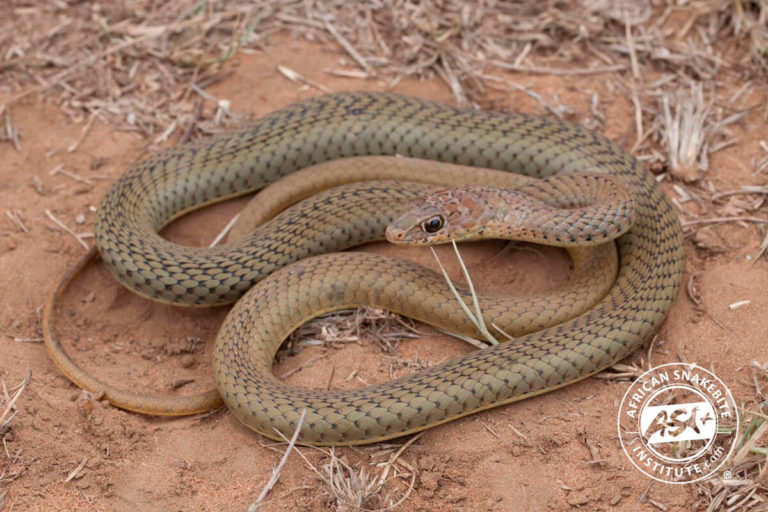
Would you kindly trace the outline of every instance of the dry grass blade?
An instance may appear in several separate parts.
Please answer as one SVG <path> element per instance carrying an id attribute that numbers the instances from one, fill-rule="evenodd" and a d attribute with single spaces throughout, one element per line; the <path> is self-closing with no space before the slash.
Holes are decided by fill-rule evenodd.
<path id="1" fill-rule="evenodd" d="M 70 472 L 65 479 L 62 480 L 62 483 L 67 483 L 71 481 L 79 475 L 81 471 L 85 468 L 86 462 L 87 464 L 89 457 L 85 456 L 77 467 Z"/>
<path id="2" fill-rule="evenodd" d="M 11 110 L 6 108 L 4 114 L 2 108 L 0 108 L 0 113 L 4 115 L 4 126 L 4 130 L 0 130 L 0 141 L 10 141 L 16 151 L 20 151 L 21 147 L 20 142 L 20 135 L 13 122 Z"/>
<path id="3" fill-rule="evenodd" d="M 475 312 L 473 313 L 466 304 L 450 278 L 433 248 L 430 248 L 447 283 L 454 296 L 464 312 L 470 320 L 490 344 L 496 345 L 500 342 L 493 336 L 487 328 L 483 318 L 482 313 L 471 278 L 454 240 L 452 244 L 466 281 L 469 287 L 473 305 Z M 468 338 L 461 335 L 449 333 L 463 340 Z"/>
<path id="4" fill-rule="evenodd" d="M 0 396 L 0 434 L 5 434 L 4 430 L 16 414 L 16 402 L 30 383 L 32 374 L 30 369 L 23 381 L 11 391 L 15 391 L 13 397 L 10 396 L 3 380 L 2 386 L 3 392 Z"/>
<path id="5" fill-rule="evenodd" d="M 723 511 L 730 512 L 745 512 L 765 510 L 765 504 L 768 499 L 768 447 L 765 442 L 768 435 L 768 416 L 760 411 L 748 412 L 741 410 L 747 416 L 751 416 L 751 420 L 747 425 L 725 470 L 701 483 L 698 488 L 698 493 L 707 505 L 707 512 Z M 768 404 L 764 402 L 760 407 L 764 411 Z"/>
<path id="6" fill-rule="evenodd" d="M 231 218 L 225 226 L 216 236 L 209 245 L 209 247 L 214 247 L 218 245 L 228 234 L 239 218 L 240 214 L 238 213 Z"/>
<path id="7" fill-rule="evenodd" d="M 0 511 L 3 510 L 5 500 L 8 492 L 2 488 L 3 485 L 8 484 L 21 476 L 24 465 L 22 458 L 23 450 L 19 448 L 14 451 L 9 451 L 7 442 L 10 438 L 9 434 L 12 429 L 12 422 L 19 410 L 17 403 L 20 397 L 26 389 L 31 381 L 32 373 L 30 369 L 23 380 L 17 385 L 9 390 L 4 381 L 0 381 L 0 444 L 4 449 L 6 460 L 5 464 L 0 467 Z M 21 463 L 21 468 L 11 471 L 12 466 Z"/>
<path id="8" fill-rule="evenodd" d="M 327 17 L 324 20 L 324 26 L 328 31 L 360 66 L 365 72 L 370 72 L 371 68 L 367 61 L 361 56 L 353 46 L 336 28 L 331 22 L 331 18 Z"/>
<path id="9" fill-rule="evenodd" d="M 77 240 L 77 241 L 86 251 L 89 250 L 89 245 L 84 240 L 85 234 L 79 234 L 75 232 L 60 220 L 54 216 L 52 212 L 48 209 L 45 209 L 44 211 L 47 217 L 52 221 L 60 228 Z"/>
<path id="10" fill-rule="evenodd" d="M 625 381 L 633 381 L 640 377 L 645 371 L 644 369 L 633 364 L 630 365 L 622 363 L 617 363 L 608 368 L 604 371 L 596 375 L 595 378 L 610 380 Z"/>
<path id="11" fill-rule="evenodd" d="M 295 71 L 285 66 L 279 65 L 277 67 L 278 72 L 279 72 L 288 79 L 294 82 L 299 83 L 303 83 L 319 90 L 326 93 L 333 92 L 329 88 L 322 85 L 307 78 Z"/>
<path id="12" fill-rule="evenodd" d="M 304 422 L 306 415 L 306 408 L 304 408 L 298 421 L 293 435 L 283 456 L 278 464 L 274 469 L 270 478 L 255 501 L 247 509 L 248 512 L 255 512 L 260 509 L 261 503 L 277 482 L 281 471 L 295 445 Z"/>

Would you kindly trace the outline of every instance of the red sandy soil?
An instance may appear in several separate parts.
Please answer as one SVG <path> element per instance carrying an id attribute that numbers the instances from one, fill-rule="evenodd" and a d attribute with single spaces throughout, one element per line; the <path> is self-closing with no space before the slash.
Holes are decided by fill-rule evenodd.
<path id="1" fill-rule="evenodd" d="M 40 337 L 39 312 L 46 295 L 85 250 L 44 215 L 46 208 L 77 231 L 91 231 L 95 207 L 112 183 L 148 148 L 136 135 L 96 122 L 76 152 L 65 150 L 80 136 L 81 126 L 71 126 L 57 107 L 32 100 L 14 107 L 14 121 L 23 135 L 21 152 L 6 144 L 0 146 L 0 202 L 3 210 L 20 211 L 30 233 L 21 233 L 4 214 L 0 223 L 0 376 L 10 387 L 32 370 L 31 383 L 18 402 L 19 410 L 0 456 L 0 471 L 9 460 L 4 452 L 22 454 L 8 469 L 22 474 L 7 486 L 5 510 L 105 510 L 124 511 L 245 510 L 265 485 L 284 450 L 244 427 L 227 411 L 186 419 L 161 419 L 125 412 L 88 397 L 61 375 L 48 358 L 42 344 L 13 339 Z M 628 382 L 592 378 L 555 392 L 471 416 L 428 431 L 400 456 L 418 473 L 414 490 L 398 510 L 656 510 L 649 498 L 673 511 L 694 509 L 699 501 L 696 486 L 655 484 L 631 466 L 617 439 L 616 414 Z M 122 288 L 100 263 L 90 267 L 74 285 L 61 311 L 59 333 L 78 362 L 100 377 L 127 388 L 171 394 L 170 383 L 181 378 L 195 379 L 177 392 L 188 393 L 210 387 L 209 357 L 212 340 L 227 309 L 182 309 L 151 303 Z M 760 243 L 753 227 L 730 224 L 712 228 L 722 240 L 723 253 L 704 252 L 687 242 L 686 281 L 693 275 L 703 304 L 697 308 L 682 291 L 660 332 L 652 356 L 653 364 L 678 361 L 680 356 L 716 371 L 741 402 L 754 403 L 755 391 L 746 367 L 752 360 L 765 361 L 768 274 L 765 261 L 750 262 Z M 259 116 L 321 92 L 286 80 L 275 69 L 281 63 L 334 90 L 389 90 L 385 82 L 330 77 L 321 69 L 338 66 L 339 49 L 280 38 L 269 52 L 238 56 L 233 63 L 234 74 L 207 91 L 230 101 L 234 112 Z M 500 242 L 467 247 L 464 254 L 479 288 L 519 293 L 553 287 L 567 279 L 568 261 L 562 252 L 525 246 L 500 253 Z M 288 377 L 289 382 L 308 387 L 351 387 L 390 379 L 388 357 L 372 342 L 329 348 L 311 347 L 275 366 L 280 375 L 319 355 L 326 356 Z M 547 99 L 552 93 L 575 110 L 572 122 L 588 120 L 591 92 L 598 92 L 607 119 L 603 133 L 629 146 L 634 140 L 632 102 L 607 86 L 603 77 L 514 76 Z M 333 507 L 328 488 L 294 451 L 261 510 L 326 510 Z M 754 112 L 736 130 L 740 143 L 712 156 L 709 178 L 721 191 L 766 181 L 752 174 L 750 162 L 759 155 L 759 135 L 766 133 L 766 123 Z M 167 231 L 169 238 L 190 244 L 206 245 L 246 201 L 237 200 L 198 212 L 173 224 Z M 425 337 L 400 343 L 397 355 L 436 362 L 472 349 L 422 326 Z M 452 103 L 451 93 L 443 82 L 404 80 L 393 91 Z M 350 464 L 378 474 L 376 464 L 389 459 L 380 446 L 335 451 Z M 524 93 L 490 93 L 504 108 L 538 113 L 540 107 Z M 378 244 L 364 249 L 396 254 L 435 266 L 427 250 L 401 250 Z M 411 479 L 398 477 L 386 484 L 380 495 L 401 496 Z M 94 182 L 91 186 L 49 171 L 60 165 Z M 313 449 L 301 449 L 316 467 L 327 462 L 327 457 Z M 643 365 L 648 352 L 634 354 L 627 362 Z M 63 481 L 85 459 L 84 468 L 70 482 Z M 745 299 L 752 303 L 732 311 L 728 305 Z M 35 176 L 42 180 L 43 194 L 31 185 Z M 601 463 L 594 462 L 589 445 L 598 451 Z M 82 213 L 86 222 L 78 227 L 74 219 Z M 201 339 L 195 347 L 186 340 Z"/>

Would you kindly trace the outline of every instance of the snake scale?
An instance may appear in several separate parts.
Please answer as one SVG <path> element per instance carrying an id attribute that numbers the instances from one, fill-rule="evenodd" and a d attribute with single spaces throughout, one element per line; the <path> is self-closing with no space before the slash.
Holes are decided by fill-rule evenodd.
<path id="1" fill-rule="evenodd" d="M 603 137 L 575 125 L 536 116 L 461 109 L 388 93 L 355 92 L 324 95 L 277 111 L 236 132 L 158 152 L 130 169 L 103 200 L 96 222 L 97 243 L 102 259 L 123 284 L 149 298 L 191 305 L 218 304 L 237 301 L 217 335 L 212 358 L 217 391 L 191 397 L 155 398 L 118 390 L 86 375 L 65 353 L 51 331 L 54 303 L 78 269 L 73 269 L 46 305 L 43 322 L 46 344 L 57 365 L 80 386 L 98 390 L 119 407 L 154 414 L 187 414 L 213 408 L 221 398 L 245 425 L 270 438 L 292 435 L 304 411 L 299 441 L 316 444 L 361 444 L 389 439 L 428 428 L 465 415 L 553 390 L 597 373 L 635 350 L 661 324 L 679 289 L 683 265 L 682 231 L 673 209 L 653 177 L 633 157 Z M 484 318 L 515 334 L 514 340 L 471 353 L 400 379 L 352 390 L 309 390 L 292 388 L 272 375 L 273 355 L 288 335 L 301 324 L 324 313 L 366 304 L 389 310 L 459 333 L 478 336 L 440 276 L 413 263 L 369 253 L 327 253 L 381 237 L 396 211 L 424 192 L 424 188 L 373 182 L 321 194 L 310 206 L 298 204 L 239 241 L 216 249 L 179 247 L 156 234 L 162 226 L 185 212 L 258 189 L 307 166 L 360 155 L 397 155 L 459 165 L 487 168 L 537 178 L 584 172 L 610 174 L 634 196 L 635 224 L 617 240 L 619 274 L 601 290 L 591 279 L 568 292 L 527 307 L 495 296 L 480 296 Z M 454 175 L 459 183 L 485 182 L 482 172 L 449 165 L 445 175 Z"/>

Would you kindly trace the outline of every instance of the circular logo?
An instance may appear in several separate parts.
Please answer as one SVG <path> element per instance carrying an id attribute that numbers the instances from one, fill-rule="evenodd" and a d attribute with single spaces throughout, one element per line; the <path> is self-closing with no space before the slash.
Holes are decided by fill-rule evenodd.
<path id="1" fill-rule="evenodd" d="M 618 432 L 623 449 L 635 467 L 653 479 L 666 483 L 680 484 L 696 482 L 714 473 L 727 459 L 734 448 L 739 428 L 739 421 L 735 402 L 730 391 L 719 378 L 709 371 L 694 364 L 672 363 L 655 367 L 641 375 L 628 389 L 621 402 L 618 418 Z"/>

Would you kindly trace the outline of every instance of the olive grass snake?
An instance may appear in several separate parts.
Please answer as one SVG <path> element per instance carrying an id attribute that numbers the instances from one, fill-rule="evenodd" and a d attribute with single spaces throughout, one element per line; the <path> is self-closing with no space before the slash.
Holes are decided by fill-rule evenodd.
<path id="1" fill-rule="evenodd" d="M 677 216 L 653 177 L 629 154 L 601 136 L 574 125 L 535 116 L 458 109 L 424 100 L 385 93 L 356 92 L 324 95 L 275 112 L 238 131 L 158 152 L 136 165 L 118 181 L 103 200 L 95 225 L 101 257 L 123 284 L 147 297 L 190 305 L 219 304 L 238 300 L 215 339 L 212 365 L 218 391 L 191 397 L 154 398 L 118 390 L 87 375 L 67 356 L 53 334 L 54 305 L 78 269 L 72 270 L 46 304 L 42 321 L 46 345 L 58 366 L 77 384 L 100 393 L 119 407 L 152 414 L 190 414 L 215 407 L 221 398 L 243 423 L 267 437 L 291 436 L 303 409 L 307 413 L 298 440 L 318 444 L 361 444 L 389 439 L 428 428 L 472 413 L 556 389 L 598 372 L 634 351 L 661 324 L 679 289 L 683 263 L 682 235 Z M 388 309 L 464 335 L 478 335 L 440 276 L 412 263 L 374 254 L 336 251 L 381 237 L 396 211 L 371 217 L 372 212 L 400 209 L 431 188 L 412 184 L 360 183 L 322 192 L 311 206 L 300 203 L 240 240 L 216 249 L 180 247 L 158 236 L 158 229 L 183 213 L 263 187 L 299 169 L 324 162 L 363 155 L 397 155 L 462 166 L 445 172 L 461 176 L 458 183 L 505 184 L 477 176 L 463 166 L 488 168 L 536 178 L 579 173 L 607 174 L 630 192 L 634 203 L 634 224 L 616 240 L 619 273 L 600 287 L 596 273 L 572 288 L 527 305 L 494 296 L 481 296 L 483 316 L 517 338 L 392 381 L 349 391 L 295 389 L 276 379 L 271 368 L 276 349 L 297 326 L 323 313 L 365 305 Z M 581 188 L 565 179 L 564 197 L 543 199 L 569 209 L 568 187 Z M 569 249 L 578 271 L 578 252 L 592 249 Z M 343 219 L 331 227 L 331 217 Z M 522 183 L 536 193 L 538 186 Z"/>

